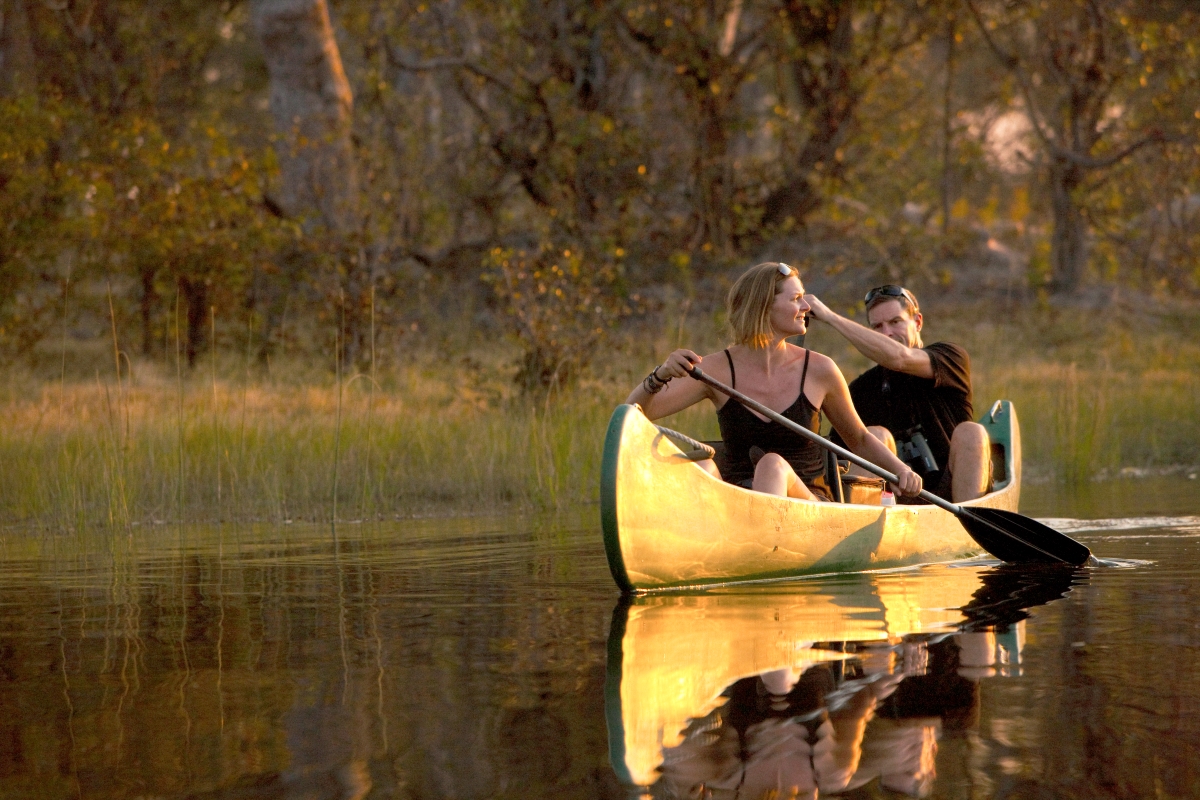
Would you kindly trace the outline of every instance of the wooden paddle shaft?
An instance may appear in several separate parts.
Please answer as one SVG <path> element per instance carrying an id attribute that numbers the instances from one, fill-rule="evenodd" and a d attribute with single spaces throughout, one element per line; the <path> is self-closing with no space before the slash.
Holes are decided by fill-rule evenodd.
<path id="1" fill-rule="evenodd" d="M 809 439 L 873 474 L 893 484 L 898 484 L 897 476 L 806 428 L 774 411 L 733 388 L 727 386 L 706 374 L 698 367 L 692 366 L 689 371 L 690 376 L 709 385 L 775 422 Z M 956 515 L 960 515 L 962 511 L 960 507 L 923 489 L 917 496 Z"/>

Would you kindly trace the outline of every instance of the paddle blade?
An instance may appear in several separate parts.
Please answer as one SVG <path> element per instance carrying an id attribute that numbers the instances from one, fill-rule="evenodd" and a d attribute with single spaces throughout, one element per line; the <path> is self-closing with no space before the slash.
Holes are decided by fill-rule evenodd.
<path id="1" fill-rule="evenodd" d="M 1037 562 L 1081 565 L 1090 558 L 1091 552 L 1086 546 L 1052 528 L 1017 513 L 998 509 L 960 506 L 959 519 L 973 539 L 991 555 L 1009 563 Z"/>

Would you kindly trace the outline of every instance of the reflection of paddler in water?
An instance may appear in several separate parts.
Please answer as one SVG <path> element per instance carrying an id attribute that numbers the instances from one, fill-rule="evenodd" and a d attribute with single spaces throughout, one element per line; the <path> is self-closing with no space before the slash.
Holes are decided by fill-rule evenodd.
<path id="1" fill-rule="evenodd" d="M 736 681 L 726 692 L 726 703 L 687 727 L 682 744 L 663 750 L 662 778 L 672 796 L 726 798 L 797 798 L 856 789 L 878 779 L 883 787 L 913 796 L 925 796 L 933 785 L 937 744 L 943 730 L 967 728 L 977 720 L 979 697 L 976 674 L 995 662 L 994 648 L 987 650 L 987 634 L 971 632 L 907 641 L 899 648 L 903 661 L 888 665 L 895 655 L 889 647 L 864 659 L 815 665 L 798 677 L 784 669 Z M 922 670 L 923 674 L 909 674 L 908 669 Z"/>
<path id="2" fill-rule="evenodd" d="M 1064 596 L 1082 573 L 1072 570 L 1000 570 L 945 570 L 934 583 L 922 582 L 911 588 L 942 586 L 973 574 L 972 582 L 963 582 L 958 631 L 911 634 L 836 644 L 811 644 L 795 668 L 773 668 L 739 679 L 734 671 L 717 701 L 696 709 L 691 719 L 673 714 L 659 718 L 659 758 L 646 764 L 642 751 L 621 750 L 613 765 L 649 783 L 657 772 L 668 796 L 725 798 L 800 797 L 857 789 L 877 780 L 885 789 L 922 797 L 932 789 L 938 743 L 944 732 L 970 729 L 978 722 L 981 677 L 1018 674 L 1027 609 Z M 643 691 L 655 684 L 667 695 L 611 694 L 622 727 L 637 723 L 648 709 L 644 701 L 668 703 L 688 676 L 660 662 L 666 653 L 653 645 L 669 631 L 664 624 L 698 633 L 697 623 L 723 613 L 739 622 L 729 630 L 742 649 L 768 650 L 791 641 L 789 617 L 775 613 L 774 634 L 743 636 L 756 626 L 753 611 L 764 598 L 706 598 L 653 599 L 659 622 L 627 640 L 621 606 L 614 615 L 614 654 L 623 658 L 610 663 L 610 675 Z M 845 636 L 863 637 L 850 626 L 861 617 L 865 599 L 849 593 L 840 600 L 846 610 L 859 609 L 853 617 L 844 617 Z M 874 591 L 894 604 L 900 596 L 884 578 Z M 654 664 L 650 673 L 611 671 L 620 663 L 629 669 Z M 925 627 L 912 615 L 899 613 L 896 620 L 912 619 L 910 632 Z M 683 613 L 689 606 L 703 613 L 699 619 Z M 718 665 L 705 655 L 695 665 Z M 646 678 L 656 674 L 662 679 L 648 684 Z M 679 727 L 662 724 L 679 718 Z M 830 621 L 826 636 L 838 628 Z"/>

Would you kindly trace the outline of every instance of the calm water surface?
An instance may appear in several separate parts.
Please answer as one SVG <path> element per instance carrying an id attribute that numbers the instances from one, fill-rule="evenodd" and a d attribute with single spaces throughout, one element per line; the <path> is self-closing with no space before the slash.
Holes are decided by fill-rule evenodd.
<path id="1" fill-rule="evenodd" d="M 1183 479 L 1102 483 L 1068 497 L 1028 486 L 1023 510 L 1067 530 L 1115 565 L 1080 571 L 1017 572 L 988 562 L 621 600 L 606 569 L 595 508 L 559 518 L 477 518 L 338 527 L 300 525 L 136 528 L 131 536 L 0 534 L 0 798 L 464 798 L 788 797 L 1107 798 L 1200 797 L 1200 483 Z"/>

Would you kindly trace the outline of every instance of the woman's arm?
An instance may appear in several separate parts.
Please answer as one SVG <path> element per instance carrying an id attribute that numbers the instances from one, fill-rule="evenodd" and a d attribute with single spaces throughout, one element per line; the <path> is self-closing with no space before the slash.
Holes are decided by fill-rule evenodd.
<path id="1" fill-rule="evenodd" d="M 845 379 L 837 365 L 830 360 L 828 370 L 822 370 L 826 390 L 822 405 L 833 426 L 846 443 L 849 450 L 863 458 L 894 473 L 899 480 L 898 487 L 903 496 L 914 496 L 922 490 L 922 479 L 866 429 L 853 405 Z"/>
<path id="2" fill-rule="evenodd" d="M 670 381 L 658 393 L 650 393 L 646 387 L 647 380 L 638 384 L 626 399 L 626 403 L 639 404 L 648 419 L 653 420 L 671 415 L 707 398 L 711 399 L 711 390 L 704 384 L 687 376 L 687 366 L 699 364 L 703 358 L 691 350 L 682 349 L 674 351 L 662 364 L 655 367 L 654 373 L 660 381 Z"/>

